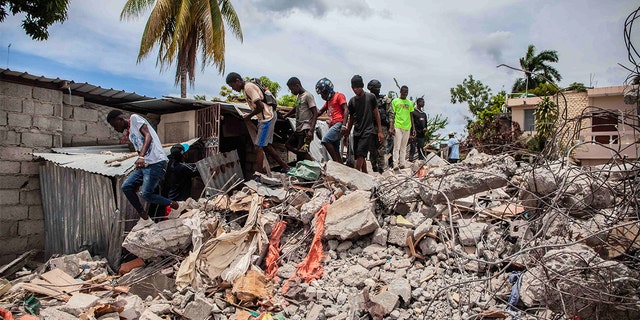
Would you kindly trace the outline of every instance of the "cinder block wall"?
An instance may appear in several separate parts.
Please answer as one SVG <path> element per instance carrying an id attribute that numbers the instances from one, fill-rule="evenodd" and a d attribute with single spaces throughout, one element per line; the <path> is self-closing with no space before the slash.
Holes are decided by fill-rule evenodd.
<path id="1" fill-rule="evenodd" d="M 71 95 L 65 94 L 62 100 L 63 106 L 63 123 L 62 142 L 64 147 L 73 146 L 82 146 L 111 145 L 119 143 L 120 135 L 107 124 L 106 117 L 112 108 L 84 101 L 85 98 Z"/>
<path id="2" fill-rule="evenodd" d="M 31 152 L 48 152 L 53 147 L 61 147 L 63 123 L 62 114 L 62 92 L 5 82 L 0 82 L 0 244 L 0 265 L 9 262 L 28 249 L 44 249 L 44 221 L 38 172 L 39 164 L 32 159 Z"/>

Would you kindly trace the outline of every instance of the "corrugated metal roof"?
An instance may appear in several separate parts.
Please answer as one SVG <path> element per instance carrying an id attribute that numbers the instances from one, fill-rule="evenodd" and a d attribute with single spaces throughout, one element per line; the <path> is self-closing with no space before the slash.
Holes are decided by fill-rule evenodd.
<path id="1" fill-rule="evenodd" d="M 44 159 L 63 167 L 81 170 L 110 177 L 114 177 L 126 175 L 132 171 L 137 157 L 134 157 L 121 161 L 119 166 L 108 166 L 104 161 L 115 159 L 126 155 L 130 152 L 122 152 L 122 145 L 116 145 L 111 149 L 107 148 L 110 146 L 100 147 L 85 147 L 63 148 L 57 148 L 53 149 L 55 153 L 33 153 L 35 157 Z M 196 142 L 200 138 L 197 138 L 184 142 L 190 145 Z M 102 154 L 98 151 L 111 151 L 113 154 Z M 170 151 L 170 147 L 165 147 L 164 150 L 167 155 Z M 86 152 L 82 151 L 86 148 Z"/>
<path id="2" fill-rule="evenodd" d="M 149 113 L 162 114 L 200 109 L 217 104 L 221 104 L 221 109 L 229 112 L 236 113 L 236 107 L 245 111 L 250 111 L 250 107 L 246 104 L 223 102 L 217 102 L 164 96 L 160 98 L 149 97 L 132 92 L 110 88 L 105 88 L 84 82 L 85 83 L 77 83 L 73 80 L 69 80 L 32 75 L 26 72 L 19 72 L 0 68 L 0 79 L 11 82 L 62 91 L 67 94 L 70 90 L 71 95 L 82 96 L 86 101 L 139 113 Z"/>

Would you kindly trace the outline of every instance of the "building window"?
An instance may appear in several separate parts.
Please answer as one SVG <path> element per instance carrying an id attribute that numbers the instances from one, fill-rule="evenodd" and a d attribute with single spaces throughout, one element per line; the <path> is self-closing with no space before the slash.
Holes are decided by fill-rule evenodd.
<path id="1" fill-rule="evenodd" d="M 534 116 L 535 109 L 525 109 L 524 112 L 524 124 L 523 131 L 536 131 L 535 124 L 535 114 Z"/>
<path id="2" fill-rule="evenodd" d="M 592 113 L 592 118 L 591 116 L 592 124 L 592 132 L 601 132 L 609 134 L 597 135 L 593 135 L 593 139 L 597 142 L 604 144 L 610 144 L 608 143 L 618 144 L 619 135 L 617 135 L 618 131 L 617 127 L 618 123 L 618 116 L 617 112 L 613 111 L 601 111 Z"/>

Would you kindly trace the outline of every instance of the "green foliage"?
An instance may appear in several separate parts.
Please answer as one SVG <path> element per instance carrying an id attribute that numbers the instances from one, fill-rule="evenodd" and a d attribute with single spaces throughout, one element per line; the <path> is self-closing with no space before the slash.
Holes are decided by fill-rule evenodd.
<path id="1" fill-rule="evenodd" d="M 281 96 L 278 100 L 278 105 L 282 106 L 293 107 L 296 105 L 296 101 L 297 99 L 295 95 L 291 94 Z"/>
<path id="2" fill-rule="evenodd" d="M 464 79 L 462 84 L 458 84 L 455 88 L 450 88 L 451 98 L 451 103 L 461 103 L 465 102 L 468 104 L 470 112 L 475 116 L 477 116 L 479 112 L 485 109 L 489 103 L 490 97 L 491 89 L 478 80 L 474 80 L 472 75 L 469 75 L 468 79 Z"/>
<path id="3" fill-rule="evenodd" d="M 67 13 L 69 0 L 0 0 L 0 22 L 3 22 L 9 12 L 13 15 L 23 12 L 27 15 L 22 21 L 22 26 L 26 33 L 34 40 L 47 40 L 49 35 L 48 27 L 57 22 L 63 23 L 67 18 Z"/>
<path id="4" fill-rule="evenodd" d="M 502 109 L 505 103 L 507 95 L 505 91 L 500 91 L 498 94 L 491 97 L 487 107 L 478 112 L 475 122 L 469 119 L 467 127 L 469 134 L 468 138 L 476 149 L 491 154 L 497 154 L 510 151 L 518 146 L 517 140 L 522 133 L 519 126 L 516 122 L 511 122 L 509 118 L 502 113 Z"/>
<path id="5" fill-rule="evenodd" d="M 551 82 L 560 81 L 562 78 L 558 71 L 549 65 L 549 63 L 556 63 L 559 61 L 557 51 L 551 50 L 545 50 L 537 54 L 536 54 L 534 45 L 529 45 L 526 53 L 524 57 L 520 58 L 520 66 L 525 72 L 525 77 L 517 79 L 512 88 L 512 92 L 527 92 L 537 87 L 541 84 Z"/>
<path id="6" fill-rule="evenodd" d="M 202 101 L 206 101 L 206 95 L 194 95 L 194 100 Z"/>
<path id="7" fill-rule="evenodd" d="M 586 86 L 582 83 L 576 82 L 574 82 L 568 86 L 565 90 L 568 91 L 586 92 L 587 90 Z"/>
<path id="8" fill-rule="evenodd" d="M 438 114 L 434 117 L 429 117 L 429 115 L 426 116 L 426 123 L 425 138 L 427 142 L 431 141 L 435 138 L 435 134 L 439 129 L 444 129 L 448 122 L 448 117 L 444 117 L 442 114 Z"/>
<path id="9" fill-rule="evenodd" d="M 232 102 L 245 102 L 246 100 L 243 92 L 238 93 L 233 91 L 232 88 L 225 86 L 227 85 L 222 85 L 219 93 L 221 97 L 225 99 L 225 101 Z M 263 86 L 267 87 L 275 97 L 281 87 L 277 82 L 271 80 L 266 76 L 261 76 L 259 78 Z M 252 77 L 245 77 L 245 81 L 249 81 Z M 219 100 L 223 100 L 220 97 Z M 279 101 L 280 106 L 281 105 Z"/>
<path id="10" fill-rule="evenodd" d="M 276 97 L 281 88 L 278 82 L 272 81 L 266 76 L 262 76 L 259 78 L 263 85 L 264 86 L 269 89 L 270 92 Z"/>
<path id="11" fill-rule="evenodd" d="M 540 97 L 545 96 L 551 96 L 557 93 L 558 92 L 558 88 L 555 84 L 547 83 L 542 83 L 537 86 L 537 87 L 532 89 L 527 92 L 535 95 Z"/>
<path id="12" fill-rule="evenodd" d="M 539 104 L 534 112 L 536 129 L 536 134 L 545 140 L 549 138 L 553 133 L 555 129 L 555 123 L 558 118 L 558 109 L 556 103 L 550 100 L 548 96 L 543 98 Z"/>

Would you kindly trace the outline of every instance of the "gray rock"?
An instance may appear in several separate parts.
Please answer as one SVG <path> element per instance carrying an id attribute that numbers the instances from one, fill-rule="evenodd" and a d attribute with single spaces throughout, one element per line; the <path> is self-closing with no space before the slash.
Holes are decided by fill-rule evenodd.
<path id="1" fill-rule="evenodd" d="M 413 226 L 417 226 L 424 222 L 427 218 L 421 212 L 417 212 L 413 211 L 415 212 L 410 212 L 405 215 L 404 218 L 413 224 Z"/>
<path id="2" fill-rule="evenodd" d="M 78 319 L 78 317 L 68 313 L 60 310 L 56 307 L 50 307 L 48 308 L 43 308 L 40 312 L 40 316 L 44 319 L 69 320 L 74 320 Z M 117 319 L 119 319 L 119 317 L 117 313 L 116 314 Z"/>
<path id="3" fill-rule="evenodd" d="M 417 239 L 423 235 L 429 232 L 435 233 L 436 230 L 437 232 L 437 226 L 433 226 L 433 219 L 429 218 L 418 224 L 413 233 L 414 237 L 414 239 Z"/>
<path id="4" fill-rule="evenodd" d="M 402 278 L 398 278 L 391 281 L 388 285 L 387 290 L 401 297 L 405 304 L 409 304 L 411 297 L 411 287 L 408 279 Z"/>
<path id="5" fill-rule="evenodd" d="M 436 253 L 438 248 L 438 244 L 435 239 L 429 237 L 425 237 L 419 242 L 418 246 L 421 252 L 424 256 L 432 255 Z"/>
<path id="6" fill-rule="evenodd" d="M 372 242 L 386 247 L 388 235 L 388 231 L 383 228 L 379 228 L 374 231 L 372 239 Z"/>
<path id="7" fill-rule="evenodd" d="M 384 315 L 388 314 L 394 310 L 398 306 L 399 302 L 399 296 L 391 292 L 387 291 L 384 291 L 379 294 L 370 297 L 370 301 L 380 306 L 382 311 L 383 311 Z"/>
<path id="8" fill-rule="evenodd" d="M 368 191 L 372 190 L 378 184 L 373 176 L 366 174 L 354 169 L 333 161 L 328 161 L 325 170 L 325 178 L 331 180 L 340 182 L 342 184 L 347 186 L 352 189 Z"/>
<path id="9" fill-rule="evenodd" d="M 147 259 L 164 256 L 172 254 L 177 254 L 188 247 L 191 243 L 191 229 L 183 224 L 183 219 L 179 218 L 159 222 L 141 230 L 130 232 L 125 239 L 122 246 L 135 255 L 143 259 Z"/>
<path id="10" fill-rule="evenodd" d="M 356 191 L 342 197 L 329 206 L 325 220 L 325 228 L 324 237 L 328 239 L 336 238 L 343 240 L 354 238 L 371 233 L 379 227 L 377 220 L 374 213 L 375 203 L 370 200 L 370 192 L 366 191 Z"/>
<path id="11" fill-rule="evenodd" d="M 481 239 L 487 227 L 487 223 L 473 222 L 469 219 L 458 219 L 458 234 L 460 242 L 463 246 L 475 246 Z"/>
<path id="12" fill-rule="evenodd" d="M 315 190 L 314 194 L 310 201 L 302 205 L 299 213 L 301 221 L 306 224 L 309 224 L 314 218 L 316 213 L 321 209 L 324 204 L 328 202 L 331 195 L 331 191 L 325 188 L 320 188 Z"/>
<path id="13" fill-rule="evenodd" d="M 183 314 L 187 319 L 192 320 L 204 320 L 208 319 L 211 314 L 214 307 L 213 302 L 203 296 L 196 295 L 195 299 L 187 305 L 185 309 Z"/>
<path id="14" fill-rule="evenodd" d="M 312 304 L 311 308 L 309 308 L 306 316 L 305 320 L 324 320 L 325 318 L 324 312 L 324 307 L 321 305 L 316 304 Z"/>
<path id="15" fill-rule="evenodd" d="M 389 233 L 387 241 L 388 243 L 403 247 L 407 246 L 407 238 L 413 233 L 412 229 L 407 228 L 398 226 L 391 226 L 389 229 Z"/>

